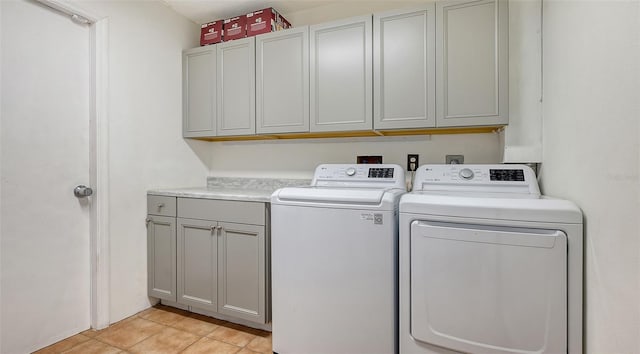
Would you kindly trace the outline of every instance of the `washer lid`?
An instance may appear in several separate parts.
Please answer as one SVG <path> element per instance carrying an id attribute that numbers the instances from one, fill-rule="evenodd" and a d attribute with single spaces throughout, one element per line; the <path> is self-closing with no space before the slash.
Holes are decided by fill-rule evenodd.
<path id="1" fill-rule="evenodd" d="M 501 220 L 582 224 L 582 214 L 579 208 L 572 202 L 565 200 L 544 197 L 539 199 L 517 198 L 483 198 L 434 194 L 429 192 L 411 192 L 403 195 L 400 201 L 400 213 L 407 213 L 429 215 Z"/>
<path id="2" fill-rule="evenodd" d="M 392 210 L 396 209 L 401 195 L 404 194 L 404 190 L 396 189 L 353 188 L 317 187 L 287 187 L 275 191 L 271 197 L 271 204 L 302 206 L 334 208 L 359 208 L 383 210 Z"/>
<path id="3" fill-rule="evenodd" d="M 273 194 L 280 201 L 292 201 L 312 203 L 340 203 L 357 204 L 376 205 L 381 203 L 385 191 L 378 189 L 366 189 L 362 188 L 358 189 L 338 188 L 306 188 L 293 187 L 282 189 Z"/>

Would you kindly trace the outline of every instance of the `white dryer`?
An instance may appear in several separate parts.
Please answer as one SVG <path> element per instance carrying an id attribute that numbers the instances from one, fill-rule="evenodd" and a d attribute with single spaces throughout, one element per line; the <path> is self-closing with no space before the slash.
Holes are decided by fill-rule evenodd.
<path id="1" fill-rule="evenodd" d="M 280 354 L 377 354 L 389 354 L 397 351 L 397 284 L 398 204 L 401 195 L 406 192 L 404 171 L 399 165 L 343 165 L 326 164 L 317 166 L 311 187 L 284 188 L 274 192 L 271 201 L 271 242 L 273 351 Z"/>
<path id="2" fill-rule="evenodd" d="M 413 192 L 403 195 L 400 204 L 400 288 L 400 353 L 582 353 L 582 298 L 583 236 L 582 213 L 574 203 L 564 200 L 541 197 L 535 175 L 529 167 L 522 165 L 422 165 L 416 173 Z"/>

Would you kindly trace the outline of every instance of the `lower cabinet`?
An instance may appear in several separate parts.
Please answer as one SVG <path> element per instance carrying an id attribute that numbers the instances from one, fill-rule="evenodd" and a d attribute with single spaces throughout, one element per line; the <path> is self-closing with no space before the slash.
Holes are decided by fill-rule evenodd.
<path id="1" fill-rule="evenodd" d="M 147 228 L 147 254 L 148 276 L 148 295 L 154 297 L 170 301 L 176 301 L 176 201 L 176 197 L 149 195 L 147 199 L 147 204 L 148 216 L 146 220 Z"/>
<path id="2" fill-rule="evenodd" d="M 163 286 L 149 287 L 149 296 L 156 297 L 199 309 L 262 324 L 268 323 L 269 292 L 268 275 L 268 241 L 267 204 L 258 202 L 249 202 L 187 198 L 178 197 L 176 218 L 162 217 L 163 222 L 156 216 L 148 216 L 155 221 L 148 223 L 148 234 L 159 235 L 162 229 L 162 237 L 148 237 L 149 244 L 148 249 L 150 285 L 152 279 L 156 279 L 161 268 L 167 276 L 153 281 Z M 164 256 L 159 259 L 157 250 L 160 243 Z M 161 228 L 164 223 L 172 220 L 173 227 Z M 165 284 L 169 284 L 173 279 L 173 285 L 166 285 L 171 291 L 164 291 Z M 173 276 L 165 272 L 168 268 L 173 270 Z M 167 256 L 173 252 L 173 258 Z"/>
<path id="3" fill-rule="evenodd" d="M 216 223 L 212 221 L 178 218 L 177 249 L 177 269 L 178 279 L 177 302 L 216 312 L 218 307 L 217 294 L 217 274 L 218 232 Z"/>
<path id="4" fill-rule="evenodd" d="M 147 219 L 147 246 L 148 280 L 148 295 L 153 297 L 176 302 L 176 221 L 175 217 L 171 217 L 154 215 L 150 215 Z"/>
<path id="5" fill-rule="evenodd" d="M 265 317 L 266 293 L 265 281 L 266 277 L 265 246 L 265 231 L 263 226 L 229 223 L 219 223 L 220 236 L 218 246 L 218 312 L 230 316 L 241 318 L 252 321 L 264 323 Z"/>

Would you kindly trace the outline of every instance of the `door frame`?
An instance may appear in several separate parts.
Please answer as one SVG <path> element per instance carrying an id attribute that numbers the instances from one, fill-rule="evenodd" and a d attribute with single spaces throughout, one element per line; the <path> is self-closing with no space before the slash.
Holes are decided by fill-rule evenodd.
<path id="1" fill-rule="evenodd" d="M 110 298 L 110 291 L 109 208 L 109 130 L 108 119 L 109 115 L 108 98 L 108 36 L 109 24 L 108 17 L 95 14 L 87 11 L 67 1 L 61 0 L 36 0 L 42 4 L 70 16 L 77 15 L 87 20 L 90 30 L 90 77 L 89 154 L 90 165 L 89 169 L 90 185 L 96 193 L 92 196 L 90 216 L 90 327 L 97 330 L 109 326 Z"/>

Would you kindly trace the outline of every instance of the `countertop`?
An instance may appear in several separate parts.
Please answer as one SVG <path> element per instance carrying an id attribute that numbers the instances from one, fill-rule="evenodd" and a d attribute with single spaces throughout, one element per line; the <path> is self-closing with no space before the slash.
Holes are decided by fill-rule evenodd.
<path id="1" fill-rule="evenodd" d="M 207 186 L 203 187 L 169 188 L 148 190 L 147 194 L 152 195 L 158 195 L 195 198 L 263 202 L 270 202 L 270 198 L 273 192 L 280 188 L 292 186 L 309 186 L 311 181 L 307 179 L 286 179 L 264 178 L 245 178 L 223 177 L 207 177 Z"/>

